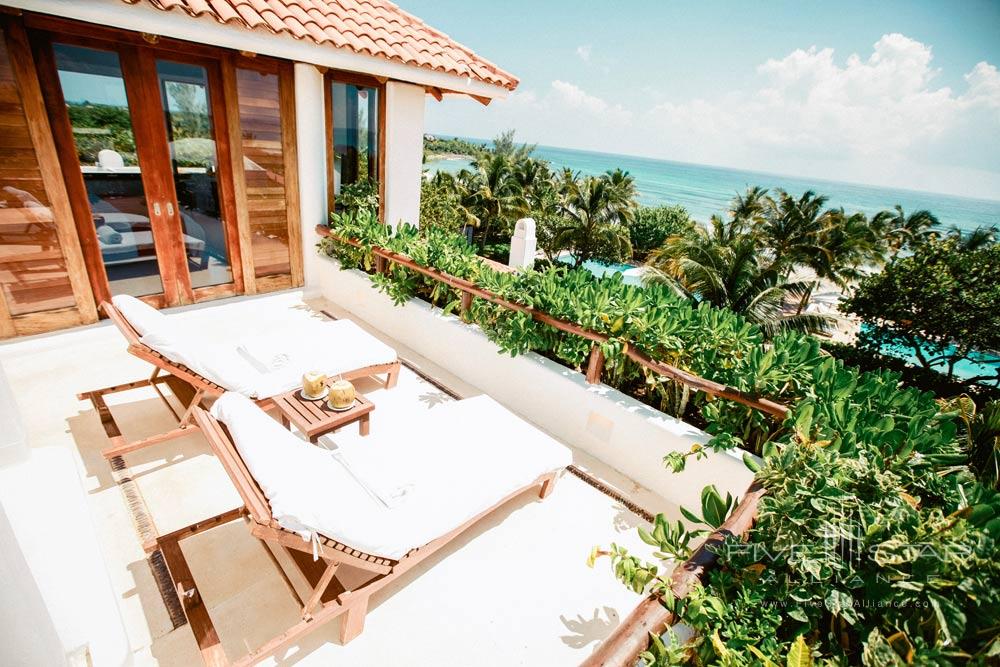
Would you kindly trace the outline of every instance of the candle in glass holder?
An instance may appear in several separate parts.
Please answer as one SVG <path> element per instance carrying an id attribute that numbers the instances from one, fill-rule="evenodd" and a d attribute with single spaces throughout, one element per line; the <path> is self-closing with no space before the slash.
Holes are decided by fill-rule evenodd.
<path id="1" fill-rule="evenodd" d="M 324 390 L 326 376 L 322 373 L 314 371 L 310 371 L 305 373 L 302 378 L 303 393 L 307 396 L 314 397 L 320 397 Z"/>

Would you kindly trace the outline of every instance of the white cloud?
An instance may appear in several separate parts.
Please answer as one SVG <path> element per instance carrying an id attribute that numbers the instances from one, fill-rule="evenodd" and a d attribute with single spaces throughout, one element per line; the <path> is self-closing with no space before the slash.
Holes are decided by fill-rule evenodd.
<path id="1" fill-rule="evenodd" d="M 962 164 L 960 142 L 953 141 L 974 115 L 981 115 L 983 110 L 1000 110 L 1000 74 L 995 66 L 982 62 L 964 77 L 968 87 L 962 94 L 933 84 L 940 71 L 932 68 L 932 47 L 895 32 L 879 39 L 867 59 L 853 53 L 839 66 L 831 49 L 798 49 L 780 59 L 770 59 L 757 68 L 758 86 L 749 91 L 730 93 L 711 100 L 697 99 L 656 105 L 644 117 L 659 138 L 660 148 L 681 159 L 793 173 L 796 166 L 826 177 L 913 187 L 935 187 L 932 172 L 941 175 L 942 166 Z M 1000 134 L 1000 113 L 977 121 L 981 141 L 996 141 Z M 1000 172 L 1000 156 L 994 156 L 978 167 Z M 916 158 L 933 159 L 928 165 L 914 162 Z M 1000 176 L 996 182 L 1000 196 Z"/>
<path id="2" fill-rule="evenodd" d="M 579 58 L 585 62 L 589 62 L 591 57 L 592 46 L 588 44 L 586 45 L 581 45 L 576 48 L 576 54 Z"/>
<path id="3" fill-rule="evenodd" d="M 556 79 L 550 84 L 556 98 L 556 108 L 560 107 L 583 111 L 593 115 L 598 116 L 615 123 L 627 123 L 631 121 L 632 113 L 626 110 L 619 104 L 611 105 L 603 99 L 589 94 L 576 85 Z"/>
<path id="4" fill-rule="evenodd" d="M 506 100 L 491 103 L 487 115 L 476 105 L 442 111 L 432 130 L 472 136 L 489 136 L 507 128 L 517 128 L 520 139 L 543 144 L 639 155 L 793 175 L 1000 198 L 1000 72 L 994 64 L 980 61 L 953 89 L 939 83 L 941 72 L 934 67 L 932 47 L 898 33 L 882 35 L 868 54 L 838 58 L 832 49 L 809 47 L 747 68 L 745 87 L 704 98 L 676 99 L 668 81 L 649 80 L 641 90 L 640 103 L 627 107 L 608 93 L 597 94 L 571 82 L 556 79 L 546 87 L 531 89 L 527 82 Z"/>

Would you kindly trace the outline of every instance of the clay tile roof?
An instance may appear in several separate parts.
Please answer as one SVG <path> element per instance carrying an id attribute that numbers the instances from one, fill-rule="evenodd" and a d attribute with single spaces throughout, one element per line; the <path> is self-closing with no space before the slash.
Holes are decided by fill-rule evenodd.
<path id="1" fill-rule="evenodd" d="M 254 30 L 264 30 L 277 34 L 285 34 L 361 54 L 374 56 L 416 67 L 448 73 L 513 90 L 518 84 L 517 78 L 387 0 L 122 0 L 129 4 L 147 3 L 158 9 L 166 11 L 179 9 L 194 17 L 209 16 L 219 22 Z"/>

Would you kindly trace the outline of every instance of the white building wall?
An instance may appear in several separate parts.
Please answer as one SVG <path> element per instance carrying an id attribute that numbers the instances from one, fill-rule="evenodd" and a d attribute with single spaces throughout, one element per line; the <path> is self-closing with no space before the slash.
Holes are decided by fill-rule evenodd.
<path id="1" fill-rule="evenodd" d="M 326 132 L 325 127 L 325 95 L 323 74 L 312 64 L 296 63 L 294 67 L 297 152 L 300 199 L 300 216 L 304 280 L 303 290 L 306 296 L 318 296 L 319 288 L 316 264 L 320 261 L 315 248 L 317 240 L 315 225 L 327 222 Z"/>
<path id="2" fill-rule="evenodd" d="M 425 96 L 424 87 L 389 80 L 386 85 L 386 142 L 384 218 L 385 222 L 394 226 L 401 221 L 418 224 L 423 147 Z"/>

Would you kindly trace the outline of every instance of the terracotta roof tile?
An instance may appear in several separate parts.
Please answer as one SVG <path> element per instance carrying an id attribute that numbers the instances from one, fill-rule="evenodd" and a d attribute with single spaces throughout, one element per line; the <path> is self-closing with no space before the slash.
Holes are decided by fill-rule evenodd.
<path id="1" fill-rule="evenodd" d="M 160 10 L 179 9 L 192 16 L 210 16 L 219 22 L 254 30 L 264 30 L 278 34 L 288 34 L 296 38 L 427 69 L 459 75 L 513 90 L 518 84 L 517 78 L 387 0 L 122 0 L 129 4 L 147 3 Z"/>

